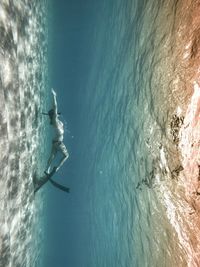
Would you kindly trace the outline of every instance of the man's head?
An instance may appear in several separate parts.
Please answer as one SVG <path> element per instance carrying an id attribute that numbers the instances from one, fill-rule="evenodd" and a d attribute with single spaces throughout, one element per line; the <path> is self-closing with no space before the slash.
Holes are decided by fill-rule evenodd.
<path id="1" fill-rule="evenodd" d="M 52 109 L 48 111 L 48 114 L 50 119 L 50 123 L 52 126 L 53 122 L 53 117 L 55 113 L 54 109 Z M 61 115 L 60 111 L 59 113 L 58 111 L 57 115 Z"/>

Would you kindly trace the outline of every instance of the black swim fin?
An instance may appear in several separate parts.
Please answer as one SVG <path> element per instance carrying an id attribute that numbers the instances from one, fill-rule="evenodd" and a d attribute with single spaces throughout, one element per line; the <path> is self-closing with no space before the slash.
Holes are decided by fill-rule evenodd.
<path id="1" fill-rule="evenodd" d="M 52 184 L 53 185 L 61 190 L 65 192 L 70 193 L 70 188 L 64 186 L 59 184 L 50 178 L 49 180 Z"/>

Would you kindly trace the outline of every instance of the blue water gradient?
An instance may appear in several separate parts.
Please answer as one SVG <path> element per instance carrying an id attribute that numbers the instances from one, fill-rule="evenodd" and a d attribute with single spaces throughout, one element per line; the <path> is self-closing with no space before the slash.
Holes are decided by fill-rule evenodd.
<path id="1" fill-rule="evenodd" d="M 168 100 L 169 86 L 163 85 L 157 65 L 162 54 L 158 54 L 158 48 L 162 49 L 166 35 L 159 41 L 154 24 L 161 9 L 165 7 L 164 1 L 127 0 L 100 1 L 94 5 L 89 0 L 84 7 L 70 2 L 67 10 L 63 1 L 60 9 L 56 7 L 55 33 L 60 43 L 54 46 L 59 52 L 54 54 L 53 61 L 55 65 L 53 75 L 53 83 L 58 89 L 58 104 L 68 124 L 70 133 L 66 134 L 65 141 L 69 150 L 70 158 L 56 177 L 59 181 L 71 187 L 71 192 L 69 196 L 64 195 L 49 186 L 49 212 L 46 241 L 47 245 L 46 256 L 46 266 L 93 267 L 123 267 L 176 266 L 178 262 L 185 266 L 184 258 L 177 240 L 177 235 L 169 221 L 166 212 L 166 208 L 161 200 L 165 190 L 166 171 L 163 161 L 165 150 L 162 145 L 169 147 L 165 129 L 169 122 L 168 114 L 173 103 Z M 60 32 L 68 34 L 65 39 Z M 173 161 L 172 171 L 177 162 Z M 173 154 L 176 149 L 170 148 Z M 158 76 L 154 77 L 155 69 Z M 67 13 L 67 23 L 64 18 Z M 173 9 L 173 4 L 168 7 Z"/>

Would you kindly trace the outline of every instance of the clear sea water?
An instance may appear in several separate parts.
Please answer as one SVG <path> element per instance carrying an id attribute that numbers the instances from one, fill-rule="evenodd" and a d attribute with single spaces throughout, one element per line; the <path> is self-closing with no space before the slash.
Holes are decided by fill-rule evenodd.
<path id="1" fill-rule="evenodd" d="M 199 57 L 198 42 L 198 8 L 197 1 L 126 0 L 103 0 L 97 4 L 90 58 L 91 66 L 86 84 L 81 85 L 82 95 L 81 107 L 78 107 L 80 115 L 80 132 L 76 133 L 81 148 L 78 152 L 70 151 L 78 154 L 80 166 L 74 166 L 81 174 L 69 198 L 74 205 L 74 213 L 76 213 L 77 197 L 78 193 L 85 210 L 83 227 L 79 227 L 81 232 L 85 232 L 85 240 L 78 240 L 82 251 L 74 250 L 75 257 L 83 257 L 82 265 L 68 267 L 151 267 L 162 266 L 199 267 L 199 248 L 198 193 L 187 196 L 184 182 L 187 175 L 182 169 L 188 166 L 182 161 L 181 152 L 184 148 L 179 141 L 189 136 L 182 126 L 187 126 L 184 117 L 187 112 L 193 90 L 194 81 L 198 82 L 198 61 Z M 47 28 L 48 8 L 48 1 L 12 1 L 2 0 L 0 4 L 0 126 L 1 168 L 0 189 L 0 266 L 43 267 L 44 255 L 43 251 L 45 224 L 49 222 L 44 216 L 46 197 L 42 190 L 34 197 L 32 180 L 35 175 L 40 176 L 43 172 L 49 152 L 50 135 L 46 117 L 40 116 L 40 112 L 48 110 L 50 100 L 47 64 L 48 53 L 47 48 L 48 32 Z M 65 248 L 65 240 L 61 239 L 57 251 Z M 55 235 L 65 236 L 56 226 Z M 76 248 L 77 240 L 68 243 Z M 48 246 L 54 250 L 53 241 Z M 63 196 L 51 202 L 63 200 Z M 80 214 L 76 214 L 77 221 Z"/>
<path id="2" fill-rule="evenodd" d="M 34 196 L 33 191 L 33 175 L 39 175 L 43 171 L 46 157 L 46 127 L 41 112 L 46 109 L 48 99 L 47 86 L 48 88 L 47 69 L 47 5 L 46 1 L 30 1 L 22 0 L 10 1 L 2 0 L 0 4 L 0 110 L 0 163 L 0 188 L 0 259 L 0 267 L 16 266 L 25 267 L 42 266 L 41 259 L 41 255 L 43 248 L 41 241 L 43 236 L 42 213 L 43 206 L 42 195 Z"/>
<path id="3" fill-rule="evenodd" d="M 179 182 L 179 174 L 182 170 L 179 153 L 177 146 L 179 125 L 174 125 L 174 118 L 181 118 L 180 113 L 184 114 L 191 90 L 183 90 L 183 84 L 187 85 L 187 78 L 184 67 L 186 59 L 183 55 L 185 42 L 178 39 L 186 29 L 187 21 L 182 23 L 178 20 L 184 16 L 184 2 L 177 4 L 178 1 L 149 1 L 145 0 L 131 1 L 115 0 L 117 1 L 102 1 L 98 8 L 97 24 L 93 44 L 93 59 L 86 89 L 84 108 L 82 119 L 85 124 L 84 128 L 85 146 L 83 158 L 85 165 L 90 167 L 85 172 L 85 184 L 87 188 L 87 202 L 92 236 L 87 266 L 104 267 L 138 267 L 199 266 L 197 261 L 190 260 L 196 258 L 194 251 L 198 251 L 191 239 L 189 232 L 195 232 L 186 216 L 188 204 L 183 195 L 183 189 Z"/>

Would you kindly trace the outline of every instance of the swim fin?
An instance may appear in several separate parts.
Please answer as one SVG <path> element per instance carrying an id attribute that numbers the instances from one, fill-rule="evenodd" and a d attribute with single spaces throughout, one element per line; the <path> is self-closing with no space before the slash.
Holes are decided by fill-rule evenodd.
<path id="1" fill-rule="evenodd" d="M 53 185 L 61 190 L 65 192 L 70 193 L 70 188 L 64 186 L 59 184 L 50 178 L 49 180 L 52 184 Z"/>

